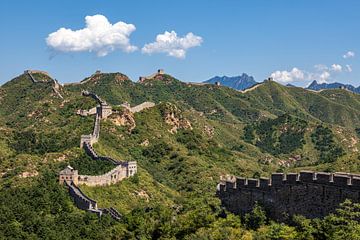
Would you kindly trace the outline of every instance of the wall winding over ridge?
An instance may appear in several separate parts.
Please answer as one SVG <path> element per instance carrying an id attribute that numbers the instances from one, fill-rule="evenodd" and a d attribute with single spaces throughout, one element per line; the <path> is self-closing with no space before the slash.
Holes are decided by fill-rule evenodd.
<path id="1" fill-rule="evenodd" d="M 306 171 L 302 171 L 300 174 L 294 173 L 285 174 L 279 173 L 272 174 L 271 179 L 266 178 L 254 179 L 247 179 L 233 176 L 221 180 L 217 188 L 217 194 L 226 209 L 236 214 L 244 214 L 251 211 L 256 202 L 262 205 L 268 213 L 270 217 L 282 221 L 287 220 L 288 216 L 299 214 L 309 218 L 323 217 L 334 211 L 345 199 L 349 199 L 355 202 L 360 202 L 360 176 L 344 173 L 326 173 Z"/>
<path id="2" fill-rule="evenodd" d="M 102 175 L 95 176 L 89 175 L 79 175 L 77 170 L 73 169 L 71 166 L 67 166 L 64 170 L 60 171 L 59 178 L 59 184 L 65 183 L 69 189 L 69 193 L 73 199 L 78 208 L 98 214 L 100 216 L 103 214 L 108 214 L 118 221 L 122 216 L 113 208 L 98 209 L 96 201 L 92 200 L 83 193 L 77 185 L 85 184 L 91 186 L 102 186 L 116 183 L 127 177 L 133 176 L 137 171 L 137 165 L 136 161 L 122 162 L 106 156 L 99 156 L 93 148 L 92 144 L 98 141 L 100 134 L 100 120 L 107 117 L 112 113 L 112 107 L 95 94 L 85 91 L 81 92 L 85 96 L 89 96 L 96 100 L 100 105 L 96 107 L 95 121 L 93 131 L 91 134 L 81 136 L 80 145 L 90 157 L 94 160 L 107 161 L 114 165 L 114 168 L 110 171 Z M 77 113 L 83 116 L 87 116 L 89 114 L 80 114 L 85 112 L 83 111 L 78 111 Z"/>

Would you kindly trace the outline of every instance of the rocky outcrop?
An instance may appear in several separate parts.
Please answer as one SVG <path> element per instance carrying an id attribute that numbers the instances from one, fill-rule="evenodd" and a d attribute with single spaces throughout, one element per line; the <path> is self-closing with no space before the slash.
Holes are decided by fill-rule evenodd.
<path id="1" fill-rule="evenodd" d="M 181 113 L 181 110 L 177 108 L 178 107 L 173 104 L 169 103 L 166 103 L 165 105 L 161 107 L 161 111 L 165 122 L 166 123 L 172 127 L 168 131 L 173 134 L 177 132 L 178 129 L 188 129 L 192 130 L 192 126 L 189 120 L 184 117 Z"/>
<path id="2" fill-rule="evenodd" d="M 86 210 L 97 214 L 100 216 L 105 213 L 117 220 L 119 220 L 121 216 L 114 208 L 98 209 L 95 201 L 89 198 L 84 194 L 81 191 L 77 186 L 82 184 L 90 186 L 101 186 L 113 184 L 118 182 L 125 178 L 130 177 L 135 175 L 137 171 L 137 165 L 136 161 L 126 161 L 128 162 L 119 161 L 107 156 L 101 156 L 97 154 L 92 145 L 94 143 L 98 141 L 100 134 L 100 121 L 112 115 L 112 107 L 95 94 L 87 91 L 81 93 L 85 96 L 89 96 L 96 100 L 99 104 L 96 109 L 95 121 L 92 134 L 81 135 L 80 145 L 93 160 L 107 161 L 115 166 L 112 170 L 102 175 L 97 176 L 87 175 L 79 175 L 78 171 L 69 166 L 60 172 L 59 177 L 59 183 L 61 184 L 65 183 L 68 187 L 70 195 L 73 197 L 76 204 L 80 209 Z M 77 113 L 83 116 L 87 116 L 91 110 L 87 111 L 79 110 Z"/>
<path id="3" fill-rule="evenodd" d="M 214 127 L 207 125 L 204 126 L 204 130 L 203 132 L 210 138 L 212 138 L 214 134 Z"/>
<path id="4" fill-rule="evenodd" d="M 117 126 L 125 126 L 127 127 L 129 132 L 131 132 L 136 126 L 136 124 L 133 113 L 128 110 L 129 109 L 123 109 L 125 110 L 116 112 L 109 117 L 109 120 L 114 124 Z"/>

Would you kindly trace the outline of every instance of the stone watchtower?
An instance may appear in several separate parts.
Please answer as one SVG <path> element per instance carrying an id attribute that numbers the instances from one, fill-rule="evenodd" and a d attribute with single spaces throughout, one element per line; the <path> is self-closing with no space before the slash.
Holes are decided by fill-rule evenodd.
<path id="1" fill-rule="evenodd" d="M 69 183 L 69 185 L 72 181 L 76 186 L 78 183 L 78 170 L 74 170 L 69 164 L 64 170 L 60 171 L 59 178 L 59 183 L 62 184 L 65 182 Z"/>
<path id="2" fill-rule="evenodd" d="M 102 119 L 105 119 L 112 114 L 112 107 L 106 103 L 102 104 L 101 103 L 100 110 L 100 115 Z"/>
<path id="3" fill-rule="evenodd" d="M 137 172 L 137 162 L 135 161 L 131 161 L 127 162 L 127 177 L 129 177 L 134 176 Z"/>

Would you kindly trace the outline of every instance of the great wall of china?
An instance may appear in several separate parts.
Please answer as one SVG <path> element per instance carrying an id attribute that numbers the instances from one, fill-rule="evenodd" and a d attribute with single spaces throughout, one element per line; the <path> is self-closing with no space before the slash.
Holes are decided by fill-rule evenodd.
<path id="1" fill-rule="evenodd" d="M 223 206 L 232 213 L 239 214 L 249 213 L 257 202 L 266 210 L 270 217 L 282 221 L 288 220 L 288 217 L 297 214 L 310 218 L 323 217 L 331 213 L 345 200 L 349 199 L 355 202 L 360 202 L 360 175 L 345 173 L 329 173 L 306 171 L 302 171 L 298 174 L 294 173 L 285 174 L 281 173 L 275 173 L 271 175 L 271 178 L 249 179 L 234 176 L 222 177 L 217 187 L 217 195 L 221 200 Z"/>
<path id="2" fill-rule="evenodd" d="M 63 99 L 63 97 L 60 92 L 60 85 L 57 80 L 52 78 L 49 74 L 49 73 L 45 71 L 35 70 L 25 70 L 24 73 L 25 74 L 29 76 L 32 82 L 36 84 L 36 83 L 43 82 L 38 80 L 32 75 L 35 74 L 42 74 L 47 76 L 52 81 L 54 85 L 53 84 L 52 88 L 55 93 L 59 98 Z"/>
<path id="3" fill-rule="evenodd" d="M 103 214 L 108 214 L 114 219 L 118 220 L 122 217 L 113 207 L 101 209 L 97 207 L 97 202 L 87 196 L 80 190 L 79 185 L 98 186 L 110 185 L 118 182 L 124 179 L 135 175 L 137 171 L 137 165 L 136 161 L 131 161 L 125 162 L 119 161 L 107 156 L 99 156 L 93 148 L 92 145 L 98 141 L 100 134 L 100 123 L 101 119 L 105 119 L 112 114 L 112 107 L 95 94 L 83 90 L 82 95 L 92 97 L 99 105 L 95 108 L 88 111 L 80 110 L 77 113 L 82 116 L 95 115 L 95 121 L 93 131 L 91 134 L 81 136 L 80 145 L 93 160 L 102 161 L 107 161 L 114 165 L 114 168 L 110 171 L 102 175 L 95 176 L 89 175 L 79 175 L 77 170 L 73 169 L 71 166 L 67 166 L 64 170 L 60 171 L 59 178 L 59 183 L 64 184 L 68 187 L 70 196 L 74 199 L 76 206 L 80 209 L 95 213 L 100 216 Z"/>
<path id="4" fill-rule="evenodd" d="M 148 76 L 140 76 L 139 78 L 139 82 L 144 82 L 146 80 L 153 79 L 158 75 L 162 75 L 166 72 L 162 69 L 158 69 L 157 72 L 152 74 Z"/>

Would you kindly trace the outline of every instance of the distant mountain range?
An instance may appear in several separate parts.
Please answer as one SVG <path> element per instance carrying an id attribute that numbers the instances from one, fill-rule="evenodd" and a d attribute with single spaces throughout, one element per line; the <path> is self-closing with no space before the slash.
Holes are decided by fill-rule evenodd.
<path id="1" fill-rule="evenodd" d="M 220 85 L 226 86 L 237 90 L 244 90 L 250 88 L 258 83 L 258 82 L 255 81 L 254 77 L 250 76 L 245 73 L 244 73 L 240 76 L 235 76 L 231 77 L 225 76 L 219 77 L 221 76 L 216 76 L 210 79 L 203 82 L 204 83 L 214 84 L 219 81 Z M 360 86 L 356 87 L 350 84 L 345 84 L 336 82 L 334 83 L 319 83 L 315 80 L 305 89 L 308 89 L 318 91 L 324 89 L 336 89 L 343 88 L 356 93 L 360 93 Z M 291 87 L 295 87 L 295 86 L 291 84 L 287 84 L 286 86 Z"/>
<path id="2" fill-rule="evenodd" d="M 252 76 L 250 76 L 245 73 L 244 73 L 240 76 L 235 76 L 231 77 L 225 76 L 219 77 L 221 76 L 216 76 L 208 80 L 204 81 L 204 83 L 207 83 L 214 84 L 218 81 L 221 85 L 229 87 L 235 89 L 240 90 L 244 90 L 253 86 L 257 83 Z"/>
<path id="3" fill-rule="evenodd" d="M 331 83 L 318 83 L 315 79 L 307 88 L 307 89 L 316 90 L 316 91 L 324 89 L 333 89 L 344 88 L 356 93 L 360 93 L 360 86 L 358 87 L 354 87 L 353 85 L 347 84 L 337 83 L 339 82 Z"/>

